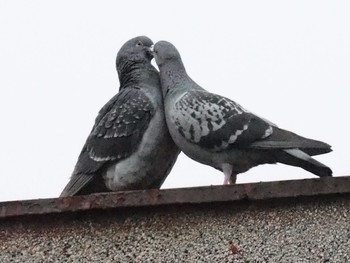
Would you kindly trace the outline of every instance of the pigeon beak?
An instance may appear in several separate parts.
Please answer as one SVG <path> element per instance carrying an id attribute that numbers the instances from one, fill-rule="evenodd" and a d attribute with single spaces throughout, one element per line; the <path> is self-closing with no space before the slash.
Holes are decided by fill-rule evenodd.
<path id="1" fill-rule="evenodd" d="M 153 45 L 149 48 L 150 52 L 154 53 L 154 45 Z"/>
<path id="2" fill-rule="evenodd" d="M 154 57 L 154 45 L 150 46 L 152 47 L 147 48 L 147 52 L 153 57 Z"/>

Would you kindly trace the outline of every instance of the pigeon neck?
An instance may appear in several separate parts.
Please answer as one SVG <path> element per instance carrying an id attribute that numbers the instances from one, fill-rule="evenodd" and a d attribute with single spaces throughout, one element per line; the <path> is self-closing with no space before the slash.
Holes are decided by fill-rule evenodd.
<path id="1" fill-rule="evenodd" d="M 180 61 L 175 62 L 177 63 L 164 63 L 163 65 L 159 65 L 161 77 L 163 74 L 163 78 L 164 77 L 172 82 L 176 82 L 182 79 L 184 79 L 188 77 L 184 66 L 182 62 Z"/>
<path id="2" fill-rule="evenodd" d="M 146 80 L 151 80 L 155 78 L 150 77 L 158 73 L 154 67 L 147 61 L 124 61 L 118 65 L 118 74 L 121 88 L 122 87 L 132 84 L 137 84 Z"/>
<path id="3" fill-rule="evenodd" d="M 185 89 L 185 85 L 182 84 L 184 83 L 190 79 L 190 78 L 187 74 L 185 69 L 183 65 L 179 65 L 169 64 L 171 63 L 163 65 L 160 69 L 160 76 L 162 87 L 163 95 L 164 99 L 166 97 L 171 93 L 171 95 L 174 91 L 175 93 L 180 92 Z"/>
<path id="4" fill-rule="evenodd" d="M 164 70 L 164 71 L 168 71 L 179 72 L 179 74 L 186 74 L 186 71 L 184 65 L 181 60 L 170 58 L 172 59 L 167 60 L 160 64 L 158 66 Z"/>

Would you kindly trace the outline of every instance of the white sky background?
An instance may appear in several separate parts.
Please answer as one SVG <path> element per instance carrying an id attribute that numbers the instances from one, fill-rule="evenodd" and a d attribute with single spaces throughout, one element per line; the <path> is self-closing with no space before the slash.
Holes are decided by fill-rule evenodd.
<path id="1" fill-rule="evenodd" d="M 178 48 L 190 76 L 207 90 L 227 97 L 284 128 L 304 136 L 325 141 L 333 146 L 333 152 L 316 158 L 331 167 L 336 175 L 350 175 L 349 151 L 350 118 L 350 1 L 213 1 L 209 4 L 197 1 L 9 1 L 0 0 L 0 118 L 1 122 L 0 143 L 0 201 L 8 200 L 57 197 L 67 182 L 82 147 L 91 129 L 98 111 L 118 90 L 119 84 L 115 66 L 115 57 L 122 43 L 138 35 L 147 35 L 155 42 L 159 40 L 169 40 Z M 182 154 L 162 188 L 223 184 L 223 175 L 214 169 L 197 163 Z M 238 176 L 238 183 L 275 180 L 298 179 L 315 176 L 299 168 L 282 165 L 263 165 Z"/>

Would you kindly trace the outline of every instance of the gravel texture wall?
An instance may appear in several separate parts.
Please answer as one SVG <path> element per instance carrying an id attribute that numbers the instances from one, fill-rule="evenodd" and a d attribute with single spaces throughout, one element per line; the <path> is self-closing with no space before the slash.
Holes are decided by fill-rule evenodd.
<path id="1" fill-rule="evenodd" d="M 237 201 L 212 202 L 197 204 L 171 204 L 155 206 L 110 208 L 102 210 L 92 209 L 76 212 L 65 212 L 5 217 L 0 220 L 0 262 L 150 262 L 350 262 L 350 193 L 279 199 L 253 200 L 242 199 Z"/>

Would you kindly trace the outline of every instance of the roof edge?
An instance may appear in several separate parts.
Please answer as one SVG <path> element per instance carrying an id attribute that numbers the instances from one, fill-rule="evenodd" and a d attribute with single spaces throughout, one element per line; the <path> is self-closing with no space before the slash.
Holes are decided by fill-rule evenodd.
<path id="1" fill-rule="evenodd" d="M 29 215 L 39 215 L 57 213 L 85 211 L 92 209 L 104 209 L 134 207 L 145 207 L 176 204 L 196 204 L 222 202 L 245 200 L 260 200 L 301 197 L 319 196 L 337 194 L 345 194 L 350 193 L 350 176 L 342 176 L 340 177 L 332 177 L 296 180 L 266 182 L 228 185 L 168 189 L 160 190 L 156 189 L 132 191 L 124 191 L 112 193 L 102 193 L 80 196 L 57 198 L 0 202 L 0 218 Z"/>

